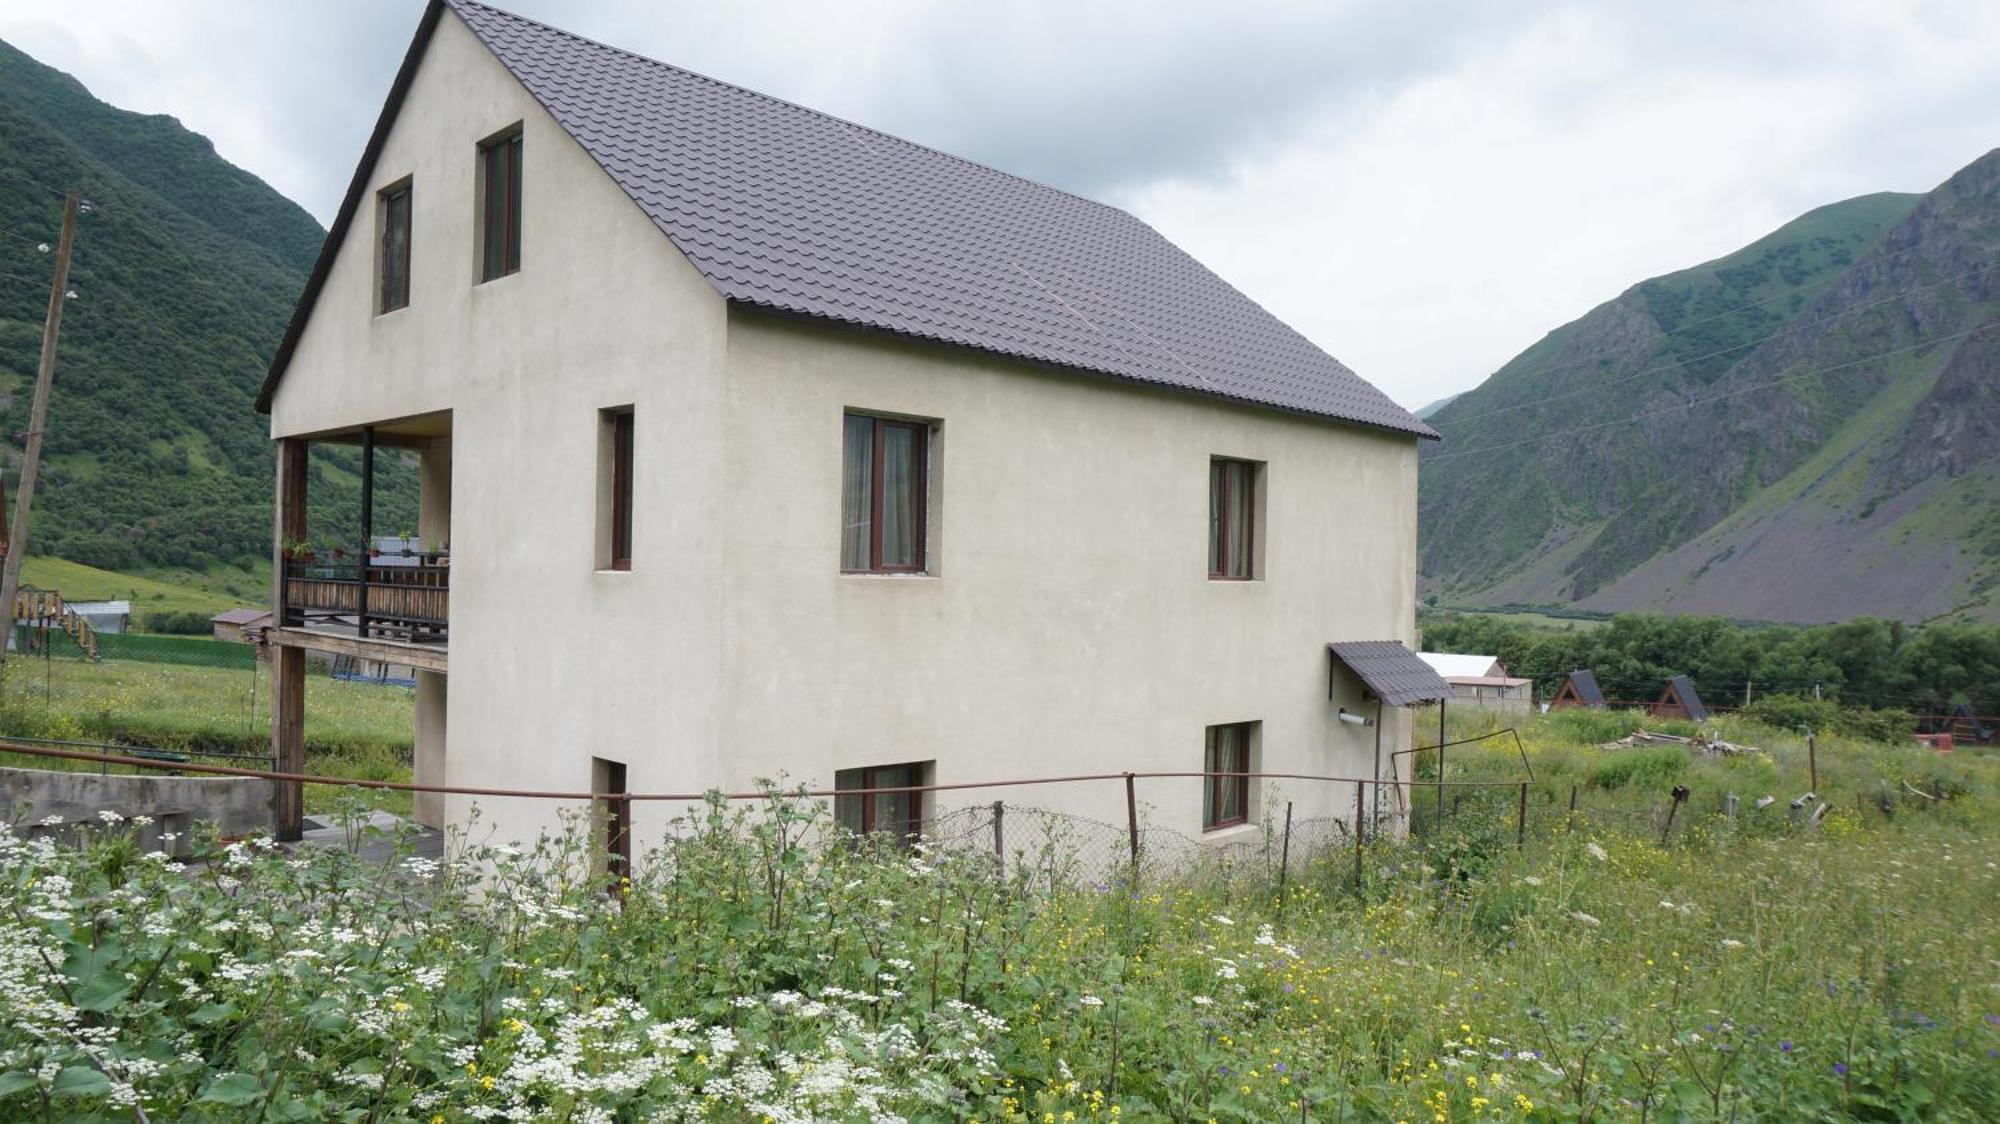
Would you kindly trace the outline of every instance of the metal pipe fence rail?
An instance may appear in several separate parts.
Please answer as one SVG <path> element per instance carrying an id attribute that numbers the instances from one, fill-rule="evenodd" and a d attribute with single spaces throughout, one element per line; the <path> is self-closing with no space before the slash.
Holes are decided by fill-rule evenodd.
<path id="1" fill-rule="evenodd" d="M 1515 844 L 1526 842 L 1529 781 L 1380 779 L 1291 772 L 1131 771 L 869 788 L 779 788 L 732 792 L 599 792 L 583 790 L 541 790 L 360 779 L 181 761 L 26 744 L 27 738 L 0 742 L 0 753 L 122 767 L 271 780 L 280 783 L 454 796 L 564 801 L 586 805 L 618 824 L 630 825 L 635 804 L 656 804 L 858 798 L 895 795 L 956 793 L 1053 785 L 1116 784 L 1124 789 L 1125 824 L 1113 826 L 1072 813 L 996 801 L 915 822 L 928 844 L 990 845 L 993 859 L 1003 870 L 1008 859 L 1007 826 L 1014 823 L 1017 841 L 1031 822 L 1044 840 L 1065 832 L 1073 837 L 1100 828 L 1116 832 L 1120 846 L 1097 839 L 1090 856 L 1104 873 L 1121 866 L 1135 887 L 1144 873 L 1143 856 L 1153 855 L 1155 868 L 1187 870 L 1213 863 L 1276 862 L 1275 883 L 1286 883 L 1294 857 L 1322 856 L 1332 844 L 1353 845 L 1356 883 L 1361 881 L 1364 852 L 1370 839 L 1408 826 L 1419 790 L 1434 789 L 1442 806 L 1444 791 L 1491 792 L 1513 798 Z M 1268 822 L 1262 831 L 1223 838 L 1195 837 L 1141 821 L 1136 785 L 1141 780 L 1195 780 L 1292 781 L 1354 787 L 1354 815 L 1295 819 L 1287 801 L 1282 830 Z M 1402 809 L 1385 815 L 1368 814 L 1369 786 L 1392 791 Z"/>

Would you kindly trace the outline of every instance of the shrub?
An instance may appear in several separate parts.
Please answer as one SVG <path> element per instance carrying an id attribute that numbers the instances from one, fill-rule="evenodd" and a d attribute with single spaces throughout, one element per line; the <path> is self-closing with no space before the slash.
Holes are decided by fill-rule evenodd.
<path id="1" fill-rule="evenodd" d="M 207 636 L 212 634 L 213 626 L 208 616 L 197 611 L 161 611 L 146 614 L 141 620 L 141 627 L 144 631 L 158 634 L 184 636 Z"/>

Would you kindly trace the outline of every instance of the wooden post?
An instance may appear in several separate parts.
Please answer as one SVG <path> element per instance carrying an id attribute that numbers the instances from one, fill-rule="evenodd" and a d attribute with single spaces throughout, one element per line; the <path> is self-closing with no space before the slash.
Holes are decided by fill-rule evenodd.
<path id="1" fill-rule="evenodd" d="M 1382 702 L 1379 697 L 1376 702 L 1374 721 L 1375 730 L 1374 743 L 1374 770 L 1372 776 L 1375 786 L 1373 802 L 1373 812 L 1378 828 L 1380 813 L 1380 798 L 1382 766 Z"/>
<path id="2" fill-rule="evenodd" d="M 1669 810 L 1662 831 L 1661 846 L 1665 847 L 1668 841 L 1676 813 L 1679 806 L 1689 798 L 1689 789 L 1684 786 L 1676 786 L 1672 791 Z"/>
<path id="3" fill-rule="evenodd" d="M 1525 836 L 1527 819 L 1528 791 L 1528 782 L 1520 782 L 1518 789 L 1517 812 L 1517 848 L 1525 846 Z"/>
<path id="4" fill-rule="evenodd" d="M 47 422 L 61 319 L 66 298 L 68 275 L 80 197 L 75 189 L 66 194 L 56 256 L 53 282 L 47 308 L 39 362 L 19 478 L 11 530 L 6 537 L 4 563 L 0 563 L 0 609 L 4 609 L 5 631 L 10 638 L 13 632 L 23 563 L 28 550 L 29 520 Z M 5 661 L 6 641 L 0 638 L 0 663 Z"/>
<path id="5" fill-rule="evenodd" d="M 996 873 L 1003 876 L 1005 859 L 1003 826 L 1004 820 L 1004 801 L 997 800 L 992 804 L 993 826 L 993 841 Z"/>
<path id="6" fill-rule="evenodd" d="M 1281 852 L 1281 859 L 1278 894 L 1278 904 L 1282 910 L 1288 877 L 1289 851 L 1293 813 L 1293 802 L 1288 800 L 1286 806 L 1285 819 Z"/>
<path id="7" fill-rule="evenodd" d="M 1128 817 L 1128 836 L 1132 886 L 1136 890 L 1139 880 L 1140 845 L 1136 809 L 1135 781 L 1134 774 L 1128 771 L 1124 776 Z"/>
<path id="8" fill-rule="evenodd" d="M 1438 785 L 1436 791 L 1437 803 L 1436 814 L 1439 833 L 1443 830 L 1445 814 L 1445 754 L 1446 732 L 1446 699 L 1440 698 L 1438 705 L 1438 720 L 1439 740 L 1436 767 Z"/>
<path id="9" fill-rule="evenodd" d="M 368 635 L 369 605 L 369 563 L 373 540 L 373 515 L 375 448 L 375 434 L 373 426 L 363 426 L 362 430 L 360 515 L 362 536 L 361 549 L 357 565 L 357 635 L 365 639 Z"/>
<path id="10" fill-rule="evenodd" d="M 1565 833 L 1573 832 L 1574 822 L 1578 796 L 1578 785 L 1572 784 L 1569 791 L 1568 806 L 1565 823 Z"/>
<path id="11" fill-rule="evenodd" d="M 304 738 L 305 652 L 301 648 L 280 645 L 272 648 L 272 689 L 271 726 L 273 767 L 277 772 L 304 772 Z M 306 519 L 306 441 L 291 438 L 279 440 L 274 519 L 274 567 L 273 622 L 280 627 L 287 625 L 284 544 L 304 538 Z M 276 781 L 272 830 L 279 841 L 295 841 L 301 837 L 303 812 L 302 787 L 298 782 Z"/>
<path id="12" fill-rule="evenodd" d="M 1817 778 L 1816 735 L 1809 732 L 1807 739 L 1809 770 L 1809 787 L 1812 792 L 1819 793 L 1819 783 Z"/>
<path id="13" fill-rule="evenodd" d="M 1363 852 L 1366 830 L 1364 825 L 1366 782 L 1356 781 L 1354 829 L 1355 846 L 1354 859 L 1354 872 L 1355 886 L 1357 893 L 1361 892 L 1363 885 Z"/>

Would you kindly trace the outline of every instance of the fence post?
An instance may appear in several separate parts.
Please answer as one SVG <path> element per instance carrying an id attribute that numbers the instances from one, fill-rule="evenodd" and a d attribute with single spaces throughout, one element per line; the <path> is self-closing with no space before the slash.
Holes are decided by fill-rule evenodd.
<path id="1" fill-rule="evenodd" d="M 1446 736 L 1446 699 L 1440 698 L 1438 703 L 1439 709 L 1439 742 L 1436 766 L 1436 806 L 1437 828 L 1442 835 L 1445 817 L 1445 781 L 1446 777 L 1445 760 Z"/>
<path id="2" fill-rule="evenodd" d="M 1281 860 L 1278 893 L 1278 905 L 1282 910 L 1288 877 L 1289 850 L 1293 813 L 1293 802 L 1288 800 L 1286 806 L 1283 840 L 1281 847 Z"/>
<path id="3" fill-rule="evenodd" d="M 1679 806 L 1689 798 L 1690 790 L 1684 786 L 1677 786 L 1672 790 L 1670 805 L 1662 831 L 1661 846 L 1665 847 L 1668 841 L 1676 813 Z"/>
<path id="4" fill-rule="evenodd" d="M 1521 782 L 1518 787 L 1517 814 L 1517 848 L 1525 847 L 1525 838 L 1527 817 L 1528 791 L 1529 786 L 1527 782 Z"/>
<path id="5" fill-rule="evenodd" d="M 1574 819 L 1578 796 L 1578 785 L 1572 784 L 1569 791 L 1568 806 L 1565 822 L 1565 833 L 1572 833 L 1574 828 Z"/>
<path id="6" fill-rule="evenodd" d="M 1140 845 L 1136 809 L 1135 780 L 1133 773 L 1129 771 L 1124 774 L 1128 820 L 1128 836 L 1131 871 L 1131 881 L 1135 892 L 1139 882 Z"/>
<path id="7" fill-rule="evenodd" d="M 1366 830 L 1364 824 L 1366 782 L 1357 781 L 1354 824 L 1355 852 L 1355 864 L 1354 875 L 1356 892 L 1361 893 L 1363 886 L 1363 850 Z"/>
<path id="8" fill-rule="evenodd" d="M 993 823 L 993 840 L 996 874 L 1004 877 L 1004 801 L 995 800 L 992 807 Z"/>
<path id="9" fill-rule="evenodd" d="M 1816 734 L 1808 733 L 1807 740 L 1809 771 L 1809 789 L 1816 794 L 1820 789 L 1817 777 Z"/>

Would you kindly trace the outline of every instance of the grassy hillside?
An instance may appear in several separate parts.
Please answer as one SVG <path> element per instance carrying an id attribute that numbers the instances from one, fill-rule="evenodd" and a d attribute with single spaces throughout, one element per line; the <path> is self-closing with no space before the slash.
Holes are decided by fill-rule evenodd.
<path id="1" fill-rule="evenodd" d="M 1596 610 L 1700 611 L 1752 619 L 1819 621 L 1862 613 L 1911 619 L 2000 616 L 2000 549 L 1970 527 L 2000 489 L 1993 436 L 2000 433 L 2000 352 L 1985 329 L 2000 313 L 2000 239 L 2000 153 L 1992 153 L 1926 196 L 1874 194 L 1817 209 L 1726 258 L 1642 283 L 1550 335 L 1431 418 L 1447 440 L 1424 453 L 1421 512 L 1422 578 L 1428 594 L 1459 604 L 1573 604 Z"/>
<path id="2" fill-rule="evenodd" d="M 24 431 L 52 263 L 35 245 L 57 241 L 62 188 L 78 187 L 94 206 L 79 222 L 71 279 L 80 296 L 66 310 L 31 550 L 113 570 L 254 566 L 269 558 L 272 455 L 254 395 L 323 233 L 311 217 L 260 181 L 216 156 L 208 142 L 167 117 L 132 114 L 98 102 L 75 81 L 0 42 L 0 433 Z M 316 459 L 314 482 L 316 534 L 336 534 L 358 502 L 352 473 L 338 470 L 343 457 L 327 452 Z M 405 471 L 384 480 L 377 502 L 389 522 L 414 519 L 414 477 Z M 7 441 L 10 494 L 19 454 Z"/>

